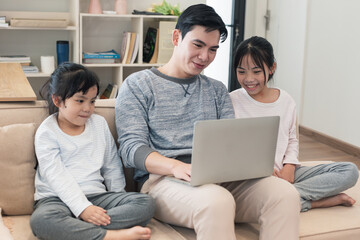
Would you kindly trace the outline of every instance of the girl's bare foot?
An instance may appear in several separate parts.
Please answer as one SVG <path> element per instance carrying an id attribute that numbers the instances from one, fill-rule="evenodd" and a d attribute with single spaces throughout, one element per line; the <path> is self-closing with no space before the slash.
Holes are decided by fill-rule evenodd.
<path id="1" fill-rule="evenodd" d="M 151 230 L 146 227 L 136 226 L 128 229 L 114 230 L 107 230 L 104 240 L 146 240 L 150 239 L 151 235 Z"/>
<path id="2" fill-rule="evenodd" d="M 312 208 L 320 208 L 336 206 L 341 205 L 349 207 L 355 204 L 356 201 L 345 193 L 340 193 L 340 194 L 330 197 L 311 202 L 312 206 Z"/>

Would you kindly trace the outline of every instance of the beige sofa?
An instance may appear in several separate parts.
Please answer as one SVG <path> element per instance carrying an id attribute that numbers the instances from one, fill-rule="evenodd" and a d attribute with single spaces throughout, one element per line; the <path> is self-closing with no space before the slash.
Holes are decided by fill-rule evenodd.
<path id="1" fill-rule="evenodd" d="M 32 211 L 34 187 L 35 159 L 33 140 L 36 129 L 43 119 L 48 116 L 45 102 L 41 101 L 21 103 L 0 103 L 0 208 L 2 208 L 2 219 L 0 218 L 0 239 L 30 240 L 36 239 L 32 234 L 29 224 L 30 215 Z M 313 240 L 324 239 L 328 240 L 335 239 L 360 239 L 360 185 L 358 181 L 358 184 L 347 192 L 358 201 L 354 206 L 349 208 L 340 206 L 326 209 L 315 209 L 305 213 L 301 213 L 300 232 L 300 239 Z M 156 240 L 165 239 L 169 239 L 173 240 L 182 239 L 197 239 L 193 230 L 169 225 L 153 219 L 149 225 L 153 233 L 151 238 Z M 114 117 L 114 100 L 99 100 L 96 104 L 96 113 L 105 117 L 114 136 L 116 136 Z M 237 239 L 258 239 L 258 224 L 237 224 L 236 229 Z M 127 168 L 126 172 L 128 185 L 127 190 L 132 191 L 135 187 L 131 177 L 132 170 Z"/>

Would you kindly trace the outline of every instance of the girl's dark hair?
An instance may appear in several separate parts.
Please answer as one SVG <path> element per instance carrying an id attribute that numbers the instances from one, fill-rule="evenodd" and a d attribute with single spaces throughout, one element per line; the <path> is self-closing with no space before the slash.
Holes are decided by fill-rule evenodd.
<path id="1" fill-rule="evenodd" d="M 182 38 L 184 38 L 186 34 L 194 28 L 194 26 L 199 25 L 205 27 L 207 32 L 210 32 L 216 30 L 220 31 L 220 38 L 222 43 L 226 40 L 228 33 L 224 23 L 219 15 L 215 11 L 212 7 L 204 4 L 197 4 L 189 7 L 182 12 L 178 19 L 175 29 L 179 29 L 182 35 Z"/>
<path id="2" fill-rule="evenodd" d="M 264 62 L 270 70 L 275 62 L 275 59 L 272 45 L 264 38 L 256 36 L 252 37 L 247 39 L 241 42 L 238 46 L 235 53 L 233 65 L 235 72 L 237 68 L 241 64 L 244 57 L 248 55 L 253 59 L 255 65 L 259 67 L 263 70 L 265 78 L 266 79 L 264 66 Z M 272 78 L 274 73 L 270 73 L 268 81 Z"/>
<path id="3" fill-rule="evenodd" d="M 97 96 L 99 93 L 99 80 L 96 74 L 80 64 L 72 63 L 65 62 L 58 66 L 58 67 L 51 75 L 49 80 L 44 84 L 40 90 L 40 95 L 43 99 L 47 100 L 49 108 L 49 114 L 53 113 L 58 112 L 58 108 L 54 104 L 52 100 L 53 95 L 60 97 L 61 101 L 64 101 L 69 98 L 73 96 L 76 92 L 81 92 L 85 95 L 91 87 L 96 86 L 97 88 Z"/>

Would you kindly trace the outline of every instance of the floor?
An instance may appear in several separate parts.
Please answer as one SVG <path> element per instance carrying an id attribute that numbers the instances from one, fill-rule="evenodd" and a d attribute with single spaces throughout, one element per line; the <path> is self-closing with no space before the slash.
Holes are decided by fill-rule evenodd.
<path id="1" fill-rule="evenodd" d="M 299 137 L 299 161 L 319 161 L 323 160 L 332 161 L 349 161 L 355 163 L 360 170 L 360 158 L 353 156 L 342 151 L 324 144 L 304 135 L 300 134 Z"/>

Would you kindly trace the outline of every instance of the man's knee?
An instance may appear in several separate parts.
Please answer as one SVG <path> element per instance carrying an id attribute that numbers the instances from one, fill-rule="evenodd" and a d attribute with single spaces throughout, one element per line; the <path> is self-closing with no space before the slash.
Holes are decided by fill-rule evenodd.
<path id="1" fill-rule="evenodd" d="M 201 200 L 201 208 L 197 211 L 200 212 L 206 212 L 210 214 L 214 214 L 218 215 L 222 213 L 226 214 L 225 213 L 233 215 L 235 214 L 236 204 L 233 195 L 226 189 L 220 186 L 216 185 L 212 185 L 209 189 L 207 189 L 206 193 Z"/>
<path id="2" fill-rule="evenodd" d="M 300 212 L 300 197 L 299 193 L 295 187 L 290 183 L 285 180 L 279 178 L 273 177 L 271 181 L 271 194 L 272 204 L 278 205 L 281 208 L 295 211 Z"/>

